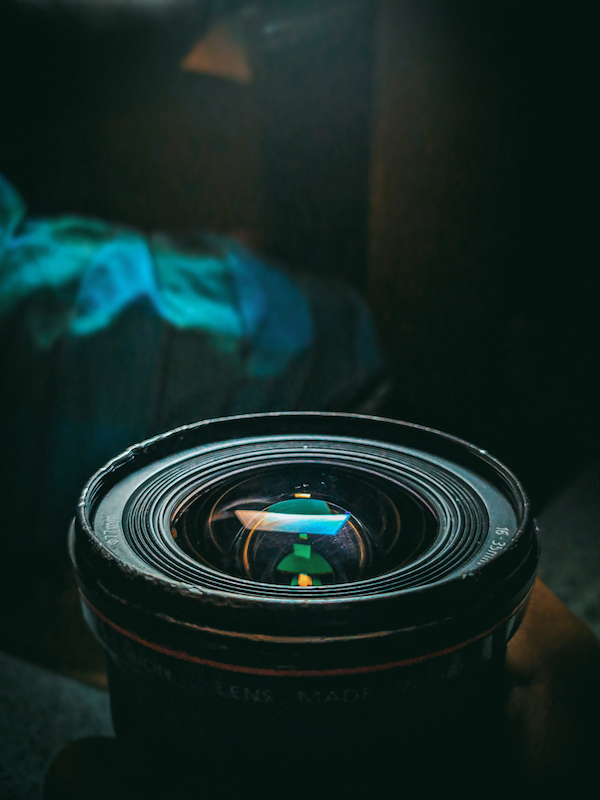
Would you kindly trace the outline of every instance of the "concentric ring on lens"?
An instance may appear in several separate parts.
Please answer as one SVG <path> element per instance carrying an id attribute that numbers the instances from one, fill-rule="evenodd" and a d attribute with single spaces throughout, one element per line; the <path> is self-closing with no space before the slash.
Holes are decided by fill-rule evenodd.
<path id="1" fill-rule="evenodd" d="M 434 583 L 459 570 L 476 555 L 488 534 L 489 522 L 485 505 L 473 485 L 458 472 L 406 450 L 371 441 L 315 437 L 308 438 L 294 435 L 226 442 L 199 452 L 192 452 L 157 471 L 133 492 L 123 512 L 123 529 L 129 545 L 141 559 L 165 576 L 190 585 L 249 596 L 284 599 L 330 599 L 392 593 Z M 299 468 L 317 465 L 320 469 L 349 471 L 366 482 L 388 487 L 388 494 L 400 492 L 418 502 L 435 521 L 436 529 L 425 550 L 402 566 L 350 582 L 308 587 L 280 585 L 252 580 L 227 573 L 202 563 L 179 546 L 173 536 L 173 520 L 190 499 L 216 492 L 223 485 L 242 481 L 264 469 L 284 469 L 294 465 Z"/>

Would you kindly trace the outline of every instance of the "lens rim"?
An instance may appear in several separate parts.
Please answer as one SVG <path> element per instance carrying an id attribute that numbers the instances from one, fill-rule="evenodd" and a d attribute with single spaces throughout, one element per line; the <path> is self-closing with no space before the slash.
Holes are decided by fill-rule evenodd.
<path id="1" fill-rule="evenodd" d="M 131 447 L 96 473 L 88 482 L 81 495 L 71 539 L 71 551 L 82 592 L 102 614 L 120 619 L 125 626 L 156 631 L 157 621 L 166 616 L 182 628 L 223 636 L 287 640 L 308 637 L 318 641 L 385 636 L 420 632 L 421 639 L 427 632 L 439 640 L 468 639 L 510 616 L 524 602 L 533 583 L 539 556 L 539 541 L 526 494 L 514 474 L 486 452 L 454 436 L 414 424 L 361 415 L 309 412 L 279 412 L 208 420 L 183 427 Z M 421 451 L 432 458 L 448 459 L 458 466 L 472 470 L 508 498 L 518 523 L 508 546 L 474 567 L 431 583 L 377 594 L 372 591 L 373 584 L 340 584 L 337 593 L 324 594 L 312 589 L 294 589 L 294 597 L 253 595 L 244 584 L 225 589 L 188 585 L 160 574 L 126 548 L 110 528 L 95 530 L 95 514 L 104 497 L 119 490 L 122 479 L 159 467 L 179 452 L 231 440 L 290 435 L 290 431 L 304 435 L 308 432 L 324 437 L 338 436 L 342 442 L 363 439 Z M 126 598 L 136 597 L 135 606 Z M 349 593 L 342 587 L 354 587 Z"/>

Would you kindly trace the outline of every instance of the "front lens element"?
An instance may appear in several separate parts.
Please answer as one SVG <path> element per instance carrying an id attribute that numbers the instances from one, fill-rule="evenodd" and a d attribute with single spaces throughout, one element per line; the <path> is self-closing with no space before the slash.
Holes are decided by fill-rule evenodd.
<path id="1" fill-rule="evenodd" d="M 194 497 L 175 513 L 172 525 L 176 540 L 183 550 L 204 565 L 228 574 L 258 582 L 306 588 L 357 581 L 396 569 L 418 556 L 432 544 L 437 528 L 432 510 L 392 484 L 378 486 L 373 479 L 339 468 L 323 468 L 299 464 L 260 470 L 251 477 L 231 482 L 206 495 Z"/>

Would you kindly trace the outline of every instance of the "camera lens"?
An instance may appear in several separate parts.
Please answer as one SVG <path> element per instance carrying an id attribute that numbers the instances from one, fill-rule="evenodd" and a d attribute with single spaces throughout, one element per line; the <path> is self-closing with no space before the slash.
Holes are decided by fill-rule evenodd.
<path id="1" fill-rule="evenodd" d="M 298 462 L 293 465 L 258 469 L 251 477 L 236 480 L 207 494 L 201 491 L 199 497 L 191 495 L 173 515 L 172 533 L 178 545 L 199 563 L 228 574 L 258 582 L 284 586 L 311 587 L 352 582 L 396 569 L 426 550 L 435 536 L 435 520 L 430 511 L 407 493 L 375 476 L 363 476 L 342 467 Z"/>
<path id="2" fill-rule="evenodd" d="M 87 622 L 106 648 L 116 737 L 143 752 L 208 753 L 234 761 L 267 748 L 279 762 L 301 752 L 316 760 L 325 751 L 361 755 L 390 741 L 409 741 L 418 727 L 431 737 L 445 709 L 449 719 L 470 695 L 481 706 L 481 686 L 499 678 L 507 642 L 522 619 L 538 565 L 538 538 L 525 493 L 515 475 L 486 452 L 452 436 L 418 426 L 376 418 L 342 414 L 280 413 L 221 419 L 190 425 L 132 447 L 95 474 L 83 491 L 69 541 Z"/>

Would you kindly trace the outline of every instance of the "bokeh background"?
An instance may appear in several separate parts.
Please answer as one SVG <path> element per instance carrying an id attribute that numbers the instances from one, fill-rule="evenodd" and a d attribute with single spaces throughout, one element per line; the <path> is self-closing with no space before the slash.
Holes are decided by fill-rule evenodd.
<path id="1" fill-rule="evenodd" d="M 595 90 L 592 3 L 577 1 L 566 6 L 514 0 L 246 0 L 206 3 L 193 0 L 120 0 L 0 0 L 0 62 L 3 78 L 0 105 L 0 172 L 22 196 L 31 219 L 76 215 L 134 229 L 145 237 L 160 232 L 176 240 L 202 230 L 241 240 L 262 258 L 326 287 L 346 285 L 369 309 L 386 365 L 381 381 L 341 403 L 330 385 L 341 375 L 334 368 L 319 372 L 320 393 L 311 406 L 364 410 L 437 428 L 472 441 L 502 459 L 523 481 L 542 525 L 542 574 L 563 600 L 600 632 L 599 526 L 600 482 L 597 394 L 598 335 L 593 103 Z M 63 543 L 49 550 L 8 551 L 11 579 L 2 617 L 2 651 L 89 684 L 102 682 L 101 653 L 80 622 Z M 19 365 L 11 365 L 2 382 L 5 407 L 31 401 L 32 375 L 54 366 Z M 323 354 L 344 353 L 348 327 L 331 325 L 318 344 Z M 25 536 L 31 508 L 19 506 L 3 522 L 13 536 Z M 2 473 L 19 471 L 18 451 L 3 454 Z M 122 370 L 128 356 L 116 339 L 109 357 Z M 184 60 L 212 32 L 212 38 L 195 64 Z M 19 323 L 18 312 L 2 341 L 6 347 Z M 7 437 L 13 420 L 6 410 L 0 422 Z M 28 560 L 25 578 L 15 568 Z"/>
<path id="2" fill-rule="evenodd" d="M 595 243 L 591 177 L 593 93 L 590 3 L 576 2 L 566 11 L 540 3 L 342 0 L 213 4 L 249 53 L 253 79 L 244 82 L 182 70 L 181 61 L 209 23 L 206 4 L 176 0 L 150 3 L 2 0 L 1 53 L 3 80 L 0 170 L 23 195 L 31 215 L 85 214 L 151 231 L 181 234 L 200 229 L 244 236 L 262 253 L 300 270 L 347 280 L 367 296 L 395 381 L 388 414 L 447 430 L 481 444 L 512 465 L 540 505 L 595 452 L 595 294 L 593 282 Z M 101 13 L 105 7 L 129 11 L 121 15 Z"/>

